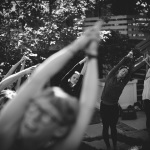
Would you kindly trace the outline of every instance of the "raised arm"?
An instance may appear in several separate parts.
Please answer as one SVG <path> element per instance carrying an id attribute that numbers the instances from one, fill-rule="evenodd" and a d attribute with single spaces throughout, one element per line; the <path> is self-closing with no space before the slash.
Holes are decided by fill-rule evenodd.
<path id="1" fill-rule="evenodd" d="M 125 56 L 118 64 L 114 67 L 113 68 L 109 73 L 108 76 L 111 76 L 117 72 L 119 68 L 129 60 L 129 58 Z"/>
<path id="2" fill-rule="evenodd" d="M 64 87 L 63 86 L 67 84 L 65 83 L 67 83 L 69 78 L 75 73 L 73 72 L 80 70 L 78 69 L 82 69 L 81 72 L 84 73 L 84 72 L 86 68 L 85 64 L 84 66 L 84 70 L 83 71 L 83 67 L 82 64 L 86 62 L 87 59 L 85 58 L 83 59 L 79 62 L 66 74 L 61 80 L 60 87 Z M 84 74 L 82 74 L 82 75 L 83 75 Z M 82 67 L 82 68 L 81 68 L 81 67 Z"/>
<path id="3" fill-rule="evenodd" d="M 9 76 L 0 82 L 0 91 L 4 90 L 6 88 L 10 85 L 18 80 L 19 78 L 24 76 L 24 75 L 29 73 L 33 71 L 32 70 L 36 67 L 33 66 L 31 67 L 30 67 L 26 69 L 21 71 Z"/>
<path id="4" fill-rule="evenodd" d="M 20 77 L 17 82 L 17 84 L 15 88 L 16 91 L 20 86 L 21 80 L 21 79 Z M 25 59 L 22 63 L 22 65 L 20 71 L 24 70 L 26 61 Z"/>
<path id="5" fill-rule="evenodd" d="M 84 75 L 87 69 L 88 59 L 88 57 L 83 58 L 85 59 L 83 67 L 80 73 L 82 75 Z"/>
<path id="6" fill-rule="evenodd" d="M 86 60 L 89 58 L 86 57 L 80 61 L 79 64 L 82 64 L 88 61 Z"/>
<path id="7" fill-rule="evenodd" d="M 86 129 L 91 119 L 95 106 L 96 100 L 97 102 L 98 86 L 98 72 L 97 55 L 97 49 L 98 43 L 94 41 L 89 45 L 88 51 L 90 51 L 90 55 L 89 56 L 87 69 L 83 83 L 83 85 L 80 98 L 80 110 L 78 116 L 77 121 L 72 130 L 69 136 L 66 139 L 56 146 L 54 150 L 64 149 L 67 150 L 73 150 L 77 149 L 81 142 Z"/>
<path id="8" fill-rule="evenodd" d="M 13 74 L 13 73 L 16 69 L 26 58 L 24 55 L 15 65 L 14 64 L 5 76 L 4 76 L 3 80 L 12 74 Z"/>
<path id="9" fill-rule="evenodd" d="M 78 63 L 64 76 L 61 80 L 60 87 L 64 87 L 62 86 L 66 84 L 66 82 L 68 82 L 68 80 L 74 73 L 76 71 L 82 66 L 80 65 L 82 64 Z"/>
<path id="10" fill-rule="evenodd" d="M 84 63 L 84 64 L 80 73 L 80 76 L 78 82 L 76 84 L 75 89 L 74 93 L 75 91 L 74 97 L 75 95 L 78 99 L 80 96 L 81 91 L 83 80 L 83 78 L 85 74 L 87 69 L 88 60 L 87 56 L 84 60 L 85 60 Z"/>
<path id="11" fill-rule="evenodd" d="M 13 142 L 14 138 L 16 135 L 22 118 L 30 101 L 34 97 L 37 92 L 41 92 L 42 89 L 47 81 L 50 79 L 65 66 L 68 61 L 80 50 L 85 48 L 88 43 L 94 40 L 97 40 L 99 34 L 95 28 L 96 27 L 92 27 L 86 31 L 81 37 L 76 40 L 71 44 L 60 51 L 56 53 L 47 59 L 40 65 L 35 70 L 31 76 L 19 89 L 15 98 L 7 103 L 3 109 L 2 109 L 0 117 L 0 141 L 7 141 L 7 143 L 2 143 L 4 147 L 10 146 Z M 1 144 L 0 147 L 2 147 Z"/>
<path id="12" fill-rule="evenodd" d="M 150 64 L 148 63 L 149 57 L 147 57 L 143 59 L 142 57 L 142 60 L 140 62 L 135 64 L 132 72 L 134 73 L 137 69 L 139 69 L 142 65 L 146 63 L 150 68 Z"/>

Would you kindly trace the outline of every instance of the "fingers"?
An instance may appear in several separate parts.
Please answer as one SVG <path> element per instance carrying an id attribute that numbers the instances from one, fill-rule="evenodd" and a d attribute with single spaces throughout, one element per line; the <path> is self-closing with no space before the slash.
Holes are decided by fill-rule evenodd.
<path id="1" fill-rule="evenodd" d="M 99 20 L 101 21 L 96 22 L 94 26 L 94 28 L 98 31 L 100 31 L 102 27 L 103 23 L 103 20 Z"/>
<path id="2" fill-rule="evenodd" d="M 79 38 L 75 41 L 73 46 L 75 50 L 76 49 L 81 49 L 79 50 L 83 49 L 82 50 L 86 48 L 90 42 L 91 43 L 92 41 L 96 41 L 97 43 L 97 45 L 100 40 L 100 31 L 102 27 L 103 22 L 101 21 L 98 22 L 93 26 L 85 30 L 85 31 L 80 38 Z"/>
<path id="3" fill-rule="evenodd" d="M 90 31 L 89 29 L 89 33 L 91 34 L 87 35 L 92 37 L 91 42 L 87 49 L 85 50 L 87 54 L 93 55 L 97 56 L 98 52 L 97 53 L 99 43 L 98 45 L 98 43 L 100 40 L 100 31 L 102 27 L 103 21 L 102 20 L 98 22 L 96 22 L 96 23 L 91 29 Z"/>
<path id="4" fill-rule="evenodd" d="M 92 38 L 89 40 L 94 40 L 99 41 L 100 39 L 100 31 L 102 27 L 103 23 L 102 19 L 101 21 L 96 22 L 94 26 L 89 28 L 85 31 L 85 35 L 90 38 Z"/>

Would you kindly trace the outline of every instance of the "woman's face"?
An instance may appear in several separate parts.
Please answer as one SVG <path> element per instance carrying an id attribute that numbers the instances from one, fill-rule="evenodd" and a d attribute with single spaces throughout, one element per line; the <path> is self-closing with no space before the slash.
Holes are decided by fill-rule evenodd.
<path id="1" fill-rule="evenodd" d="M 72 84 L 76 84 L 77 83 L 79 79 L 79 75 L 77 74 L 73 74 L 70 79 L 70 81 Z"/>
<path id="2" fill-rule="evenodd" d="M 51 135 L 53 135 L 53 131 L 57 129 L 59 127 L 59 123 L 61 120 L 60 115 L 58 111 L 54 106 L 50 104 L 49 99 L 48 97 L 44 97 L 46 98 L 41 98 L 37 99 L 32 102 L 31 103 L 28 108 L 24 116 L 24 118 L 22 122 L 20 132 L 22 137 L 30 139 L 42 139 L 49 138 L 51 133 Z"/>
<path id="3" fill-rule="evenodd" d="M 127 75 L 128 71 L 128 69 L 124 68 L 123 68 L 120 70 L 119 71 L 117 75 L 118 78 L 123 78 Z"/>

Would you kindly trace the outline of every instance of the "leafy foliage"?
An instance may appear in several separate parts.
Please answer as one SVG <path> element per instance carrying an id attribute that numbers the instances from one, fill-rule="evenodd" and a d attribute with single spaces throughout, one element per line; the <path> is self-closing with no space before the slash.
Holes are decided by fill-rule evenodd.
<path id="1" fill-rule="evenodd" d="M 113 31 L 111 31 L 111 33 L 107 35 L 109 37 L 104 41 L 102 41 L 99 47 L 99 57 L 100 57 L 99 61 L 101 61 L 98 63 L 103 65 L 99 68 L 104 71 L 100 73 L 104 75 L 105 77 L 111 69 L 130 51 L 131 51 L 132 47 L 133 49 L 136 43 L 137 45 L 137 41 L 132 41 L 127 37 L 129 36 L 119 34 L 119 32 Z"/>
<path id="2" fill-rule="evenodd" d="M 101 16 L 106 22 L 111 14 L 110 9 L 110 1 L 96 0 L 45 0 L 23 0 L 17 1 L 7 0 L 1 0 L 0 3 L 0 61 L 0 70 L 3 71 L 2 74 L 6 74 L 13 64 L 14 64 L 25 54 L 30 57 L 31 61 L 27 62 L 26 66 L 34 65 L 41 62 L 54 53 L 70 43 L 80 35 L 82 30 L 81 29 L 85 17 L 90 13 L 96 16 Z M 127 38 L 122 37 L 119 33 L 112 32 L 112 35 L 107 36 L 110 37 L 101 43 L 100 50 L 100 60 L 99 65 L 100 71 L 102 68 L 102 64 L 109 64 L 112 66 L 125 54 L 129 47 Z M 85 56 L 81 51 L 63 70 L 62 76 L 67 71 L 80 60 Z"/>
<path id="3" fill-rule="evenodd" d="M 5 74 L 11 66 L 19 60 L 24 53 L 28 54 L 28 56 L 32 57 L 33 63 L 29 62 L 31 66 L 31 64 L 42 62 L 46 58 L 50 55 L 54 53 L 53 49 L 58 50 L 73 41 L 79 34 L 79 28 L 85 16 L 85 11 L 87 6 L 89 7 L 85 1 L 61 0 L 49 1 L 35 0 L 31 0 L 25 1 L 27 0 L 13 1 L 9 0 L 8 2 L 4 1 L 1 1 L 0 14 L 0 44 L 1 58 L 0 60 L 1 68 L 4 72 L 2 73 Z"/>

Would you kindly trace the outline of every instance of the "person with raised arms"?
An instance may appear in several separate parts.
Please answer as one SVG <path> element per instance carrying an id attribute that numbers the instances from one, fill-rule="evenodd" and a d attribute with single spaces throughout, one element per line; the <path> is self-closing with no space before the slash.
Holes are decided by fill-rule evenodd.
<path id="1" fill-rule="evenodd" d="M 87 126 L 90 121 L 97 98 L 97 81 L 98 77 L 97 64 L 97 49 L 100 38 L 99 31 L 102 25 L 102 20 L 94 26 L 89 28 L 85 31 L 83 35 L 69 45 L 53 55 L 48 58 L 41 64 L 37 67 L 30 77 L 19 89 L 16 96 L 12 100 L 7 102 L 4 108 L 2 109 L 0 117 L 0 146 L 1 150 L 8 150 L 12 149 L 17 150 L 35 150 L 46 149 L 65 150 L 76 149 L 79 145 L 81 141 Z M 85 49 L 84 50 L 88 58 L 88 62 L 87 71 L 83 82 L 83 86 L 79 102 L 76 98 L 71 96 L 58 87 L 51 87 L 44 88 L 46 82 L 54 76 L 61 68 L 65 66 L 68 61 L 81 49 Z"/>

